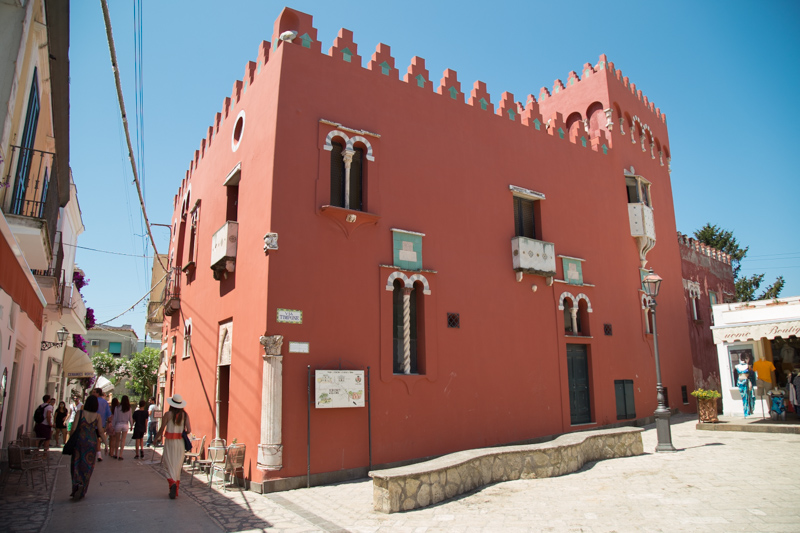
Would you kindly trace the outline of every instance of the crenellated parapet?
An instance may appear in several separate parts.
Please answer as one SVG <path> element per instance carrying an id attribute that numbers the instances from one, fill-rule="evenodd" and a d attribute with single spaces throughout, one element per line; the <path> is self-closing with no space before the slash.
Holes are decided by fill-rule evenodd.
<path id="1" fill-rule="evenodd" d="M 679 232 L 677 234 L 679 245 L 711 258 L 712 259 L 731 266 L 731 256 L 728 254 Z"/>
<path id="2" fill-rule="evenodd" d="M 221 110 L 216 114 L 190 164 L 189 177 L 213 144 L 220 129 L 228 121 L 236 118 L 236 108 L 252 86 L 256 84 L 271 59 L 284 46 L 298 47 L 328 57 L 346 69 L 364 69 L 376 75 L 398 83 L 405 83 L 411 88 L 431 93 L 432 97 L 448 100 L 527 130 L 571 143 L 577 148 L 584 148 L 607 155 L 615 143 L 630 138 L 645 154 L 665 165 L 669 165 L 669 152 L 656 131 L 655 124 L 666 125 L 666 117 L 610 63 L 605 55 L 601 55 L 597 64 L 585 63 L 580 71 L 572 71 L 568 74 L 566 84 L 557 78 L 550 89 L 542 86 L 537 98 L 532 94 L 527 95 L 524 103 L 516 101 L 512 92 L 502 92 L 498 100 L 493 98 L 484 82 L 477 80 L 467 94 L 453 69 L 446 69 L 436 85 L 422 57 L 413 56 L 402 78 L 389 45 L 379 43 L 366 66 L 362 66 L 362 59 L 352 31 L 342 28 L 325 54 L 322 50 L 312 16 L 286 7 L 275 22 L 271 40 L 260 43 L 255 60 L 246 63 L 242 79 L 233 83 L 230 97 L 224 98 Z M 620 85 L 640 106 L 628 109 L 618 102 L 596 100 L 583 109 L 561 109 L 556 105 L 565 95 L 590 89 L 596 81 Z M 592 94 L 605 95 L 611 91 L 588 91 Z"/>

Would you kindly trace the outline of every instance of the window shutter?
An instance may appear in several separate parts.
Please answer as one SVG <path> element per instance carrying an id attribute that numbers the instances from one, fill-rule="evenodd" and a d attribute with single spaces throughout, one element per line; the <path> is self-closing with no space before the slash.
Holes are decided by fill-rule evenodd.
<path id="1" fill-rule="evenodd" d="M 515 229 L 516 236 L 521 236 L 533 239 L 535 238 L 534 215 L 534 201 L 518 197 L 514 197 L 514 207 Z"/>

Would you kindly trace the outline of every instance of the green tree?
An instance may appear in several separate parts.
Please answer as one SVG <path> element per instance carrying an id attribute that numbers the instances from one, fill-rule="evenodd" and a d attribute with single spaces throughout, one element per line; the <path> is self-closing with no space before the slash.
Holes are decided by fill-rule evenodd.
<path id="1" fill-rule="evenodd" d="M 157 381 L 157 373 L 160 361 L 160 352 L 153 348 L 146 347 L 140 352 L 132 354 L 131 358 L 127 361 L 121 370 L 129 374 L 127 386 L 133 393 L 138 395 L 140 399 L 147 398 L 152 395 L 153 388 Z"/>
<path id="2" fill-rule="evenodd" d="M 120 359 L 105 351 L 96 353 L 92 358 L 92 361 L 95 372 L 98 376 L 104 376 L 112 382 L 116 382 L 116 374 L 121 364 Z"/>
<path id="3" fill-rule="evenodd" d="M 749 277 L 740 277 L 741 262 L 747 254 L 749 247 L 742 248 L 737 241 L 732 232 L 711 224 L 707 222 L 701 229 L 694 232 L 694 236 L 697 240 L 715 248 L 730 255 L 734 277 L 736 297 L 736 301 L 742 302 L 777 298 L 784 287 L 784 277 L 780 276 L 760 294 L 756 295 L 766 274 L 754 274 Z"/>

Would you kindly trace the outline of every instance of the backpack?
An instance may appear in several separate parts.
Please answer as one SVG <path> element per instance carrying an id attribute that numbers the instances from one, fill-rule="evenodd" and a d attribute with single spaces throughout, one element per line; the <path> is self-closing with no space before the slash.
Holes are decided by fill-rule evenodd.
<path id="1" fill-rule="evenodd" d="M 38 424 L 43 423 L 44 421 L 44 413 L 45 407 L 49 404 L 41 404 L 35 411 L 33 417 L 34 422 Z"/>

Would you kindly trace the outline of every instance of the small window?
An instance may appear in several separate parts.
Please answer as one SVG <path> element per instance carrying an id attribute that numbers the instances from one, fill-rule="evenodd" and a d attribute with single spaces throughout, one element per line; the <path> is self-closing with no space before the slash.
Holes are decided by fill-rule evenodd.
<path id="1" fill-rule="evenodd" d="M 682 399 L 683 404 L 687 404 L 689 403 L 688 396 L 688 389 L 686 385 L 682 385 L 681 387 L 681 391 Z"/>
<path id="2" fill-rule="evenodd" d="M 528 237 L 526 238 L 537 239 L 537 230 L 535 222 L 535 208 L 536 202 L 530 199 L 514 196 L 513 200 L 515 231 L 515 236 Z"/>
<path id="3" fill-rule="evenodd" d="M 634 397 L 633 380 L 614 380 L 617 414 L 617 420 L 635 419 L 636 418 Z"/>
<path id="4" fill-rule="evenodd" d="M 330 205 L 354 210 L 363 211 L 363 169 L 364 152 L 362 148 L 357 147 L 352 150 L 346 150 L 344 145 L 338 141 L 333 141 L 331 153 L 331 188 Z"/>
<path id="5" fill-rule="evenodd" d="M 122 346 L 121 342 L 110 342 L 108 352 L 114 356 L 116 357 L 120 357 L 121 355 L 121 346 Z"/>
<path id="6" fill-rule="evenodd" d="M 641 203 L 647 205 L 648 207 L 652 207 L 650 199 L 650 183 L 640 176 L 626 176 L 627 203 Z"/>

